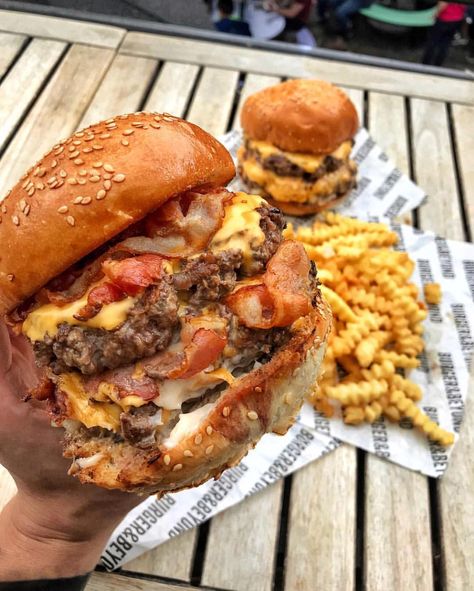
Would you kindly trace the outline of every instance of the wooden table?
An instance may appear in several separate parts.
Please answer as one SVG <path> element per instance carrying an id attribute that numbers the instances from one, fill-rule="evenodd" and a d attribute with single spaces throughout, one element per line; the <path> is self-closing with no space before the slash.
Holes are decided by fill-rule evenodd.
<path id="1" fill-rule="evenodd" d="M 414 215 L 418 225 L 452 239 L 470 239 L 474 230 L 474 83 L 466 80 L 346 63 L 174 37 L 127 31 L 127 29 L 0 10 L 0 194 L 4 194 L 28 166 L 58 140 L 78 128 L 118 113 L 147 109 L 181 114 L 217 136 L 238 125 L 239 108 L 246 96 L 287 76 L 322 77 L 345 87 L 359 110 L 361 120 L 398 166 L 424 188 L 431 197 Z M 346 445 L 203 525 L 134 560 L 116 574 L 95 573 L 87 587 L 88 591 L 202 588 L 243 591 L 295 590 L 306 591 L 382 590 L 387 591 L 474 590 L 474 404 L 470 400 L 459 443 L 443 480 L 431 480 Z M 4 503 L 14 490 L 9 476 L 4 472 L 0 481 L 0 503 Z"/>

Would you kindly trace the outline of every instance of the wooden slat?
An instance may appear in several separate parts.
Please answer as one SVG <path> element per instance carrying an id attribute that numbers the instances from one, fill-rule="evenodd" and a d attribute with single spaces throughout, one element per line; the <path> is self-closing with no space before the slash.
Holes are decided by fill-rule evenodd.
<path id="1" fill-rule="evenodd" d="M 456 147 L 457 156 L 458 160 L 467 218 L 468 223 L 471 231 L 471 236 L 474 235 L 474 168 L 473 164 L 474 146 L 474 108 L 461 105 L 453 104 L 452 109 L 453 121 L 455 133 Z"/>
<path id="2" fill-rule="evenodd" d="M 216 516 L 211 523 L 207 547 L 202 581 L 204 585 L 237 591 L 269 591 L 273 588 L 274 556 L 276 548 L 283 481 L 279 481 L 261 492 L 247 499 L 242 503 Z"/>
<path id="3" fill-rule="evenodd" d="M 66 41 L 70 43 L 82 43 L 100 47 L 117 48 L 126 33 L 125 29 L 84 22 L 76 20 L 38 15 L 25 12 L 16 11 L 0 10 L 0 30 L 12 33 L 18 33 L 29 36 L 51 38 Z"/>
<path id="4" fill-rule="evenodd" d="M 459 441 L 454 449 L 447 472 L 439 483 L 441 518 L 442 544 L 442 552 L 445 580 L 441 587 L 447 591 L 462 591 L 474 588 L 474 442 L 474 364 L 473 366 L 464 421 L 461 429 Z"/>
<path id="5" fill-rule="evenodd" d="M 16 491 L 16 486 L 12 478 L 9 473 L 4 467 L 0 465 L 0 512 L 6 504 L 14 494 Z"/>
<path id="6" fill-rule="evenodd" d="M 165 583 L 128 577 L 117 574 L 93 573 L 84 591 L 179 591 L 185 589 L 199 589 L 196 587 L 179 584 Z"/>
<path id="7" fill-rule="evenodd" d="M 325 590 L 330 591 L 353 591 L 354 587 L 355 558 L 356 494 L 356 465 L 355 448 L 343 445 L 328 455 L 295 473 L 291 493 L 286 568 L 286 580 L 285 589 L 303 591 Z"/>
<path id="8" fill-rule="evenodd" d="M 114 60 L 97 92 L 82 119 L 78 127 L 82 128 L 97 122 L 116 115 L 135 111 L 139 108 L 157 66 L 156 60 L 121 55 L 117 55 Z"/>
<path id="9" fill-rule="evenodd" d="M 123 570 L 143 574 L 154 575 L 186 581 L 190 581 L 191 575 L 192 562 L 198 529 L 194 528 L 167 542 L 131 561 L 123 566 Z"/>
<path id="10" fill-rule="evenodd" d="M 131 32 L 126 35 L 120 51 L 126 53 L 209 66 L 234 68 L 245 72 L 281 76 L 322 78 L 340 84 L 372 90 L 405 94 L 411 96 L 448 100 L 470 104 L 474 104 L 474 83 L 468 80 L 448 79 L 444 77 L 407 72 L 392 69 L 351 64 L 298 55 L 298 56 L 223 44 L 219 45 L 213 42 L 202 41 L 143 33 Z"/>
<path id="11" fill-rule="evenodd" d="M 24 172 L 29 167 L 60 139 L 69 135 L 76 127 L 113 57 L 113 50 L 101 49 L 83 45 L 73 45 L 69 51 L 5 152 L 0 162 L 0 195 L 13 185 Z"/>
<path id="12" fill-rule="evenodd" d="M 280 78 L 276 77 L 254 74 L 251 73 L 246 75 L 243 87 L 241 91 L 237 109 L 235 113 L 232 125 L 233 130 L 240 127 L 240 113 L 245 100 L 251 95 L 269 86 L 275 85 L 280 82 Z"/>
<path id="13" fill-rule="evenodd" d="M 26 40 L 26 37 L 22 35 L 16 35 L 0 32 L 0 79 L 4 74 L 21 49 Z"/>
<path id="14" fill-rule="evenodd" d="M 37 95 L 52 69 L 56 64 L 66 47 L 66 43 L 50 40 L 34 39 L 21 56 L 0 86 L 0 151 Z"/>
<path id="15" fill-rule="evenodd" d="M 192 64 L 186 64 L 171 62 L 166 62 L 163 66 L 157 79 L 151 91 L 145 106 L 146 110 L 172 114 L 181 117 L 184 115 L 192 89 L 199 71 L 199 67 Z"/>
<path id="16" fill-rule="evenodd" d="M 416 99 L 412 99 L 411 107 L 412 142 L 416 181 L 428 194 L 428 203 L 419 209 L 420 223 L 423 229 L 431 230 L 446 238 L 463 240 L 463 233 L 462 220 L 459 204 L 451 142 L 449 132 L 448 115 L 445 103 Z"/>
<path id="17" fill-rule="evenodd" d="M 366 468 L 366 486 L 364 540 L 364 564 L 365 582 L 367 591 L 410 589 L 429 591 L 433 589 L 430 520 L 427 478 L 368 453 Z M 409 175 L 409 155 L 407 137 L 405 104 L 402 96 L 369 93 L 369 129 L 373 137 L 403 172 Z"/>
<path id="18" fill-rule="evenodd" d="M 225 132 L 233 104 L 234 94 L 239 75 L 238 71 L 232 70 L 225 70 L 214 68 L 205 68 L 197 88 L 191 104 L 187 119 L 200 126 L 213 135 L 221 134 Z"/>

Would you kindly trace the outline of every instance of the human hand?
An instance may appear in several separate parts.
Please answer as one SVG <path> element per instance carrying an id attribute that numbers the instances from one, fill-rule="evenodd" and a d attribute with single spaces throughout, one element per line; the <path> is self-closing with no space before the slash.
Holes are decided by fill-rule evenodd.
<path id="1" fill-rule="evenodd" d="M 0 556 L 0 581 L 74 576 L 93 569 L 110 534 L 126 513 L 141 501 L 137 496 L 117 491 L 110 491 L 91 485 L 84 485 L 67 473 L 70 462 L 62 457 L 61 450 L 62 429 L 52 428 L 43 404 L 36 401 L 22 402 L 22 395 L 36 384 L 38 377 L 31 347 L 24 337 L 12 334 L 0 320 L 0 461 L 9 471 L 17 484 L 18 492 L 0 515 L 0 537 L 3 541 Z"/>

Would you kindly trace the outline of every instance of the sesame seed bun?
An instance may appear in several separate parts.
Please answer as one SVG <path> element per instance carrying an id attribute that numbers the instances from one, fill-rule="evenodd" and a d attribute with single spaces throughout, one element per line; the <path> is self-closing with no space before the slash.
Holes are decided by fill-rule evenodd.
<path id="1" fill-rule="evenodd" d="M 278 201 L 273 199 L 267 195 L 265 197 L 268 202 L 278 208 L 287 215 L 295 216 L 299 217 L 304 216 L 313 215 L 325 210 L 336 206 L 340 203 L 344 201 L 350 192 L 350 190 L 343 195 L 336 196 L 332 199 L 327 200 L 323 202 L 322 201 L 314 203 L 303 203 Z"/>
<path id="2" fill-rule="evenodd" d="M 170 115 L 140 112 L 109 119 L 80 131 L 56 145 L 13 187 L 0 206 L 0 316 L 8 312 L 74 263 L 177 194 L 199 186 L 223 186 L 235 175 L 235 169 L 229 153 L 217 140 L 195 125 Z"/>
<path id="3" fill-rule="evenodd" d="M 319 80 L 300 79 L 287 81 L 264 89 L 248 97 L 244 104 L 241 114 L 241 125 L 246 136 L 251 139 L 270 143 L 285 151 L 318 154 L 329 154 L 343 142 L 353 137 L 359 126 L 358 116 L 355 107 L 349 98 L 342 90 L 327 82 Z"/>
<path id="4" fill-rule="evenodd" d="M 64 455 L 74 459 L 70 472 L 85 483 L 93 483 L 102 487 L 146 494 L 162 494 L 196 486 L 212 477 L 217 477 L 227 468 L 237 464 L 266 432 L 284 434 L 294 422 L 304 400 L 314 386 L 325 350 L 327 338 L 331 323 L 331 315 L 326 304 L 321 299 L 316 311 L 295 323 L 291 340 L 276 352 L 269 362 L 238 379 L 221 394 L 216 404 L 199 424 L 194 425 L 176 444 L 165 451 L 156 448 L 141 450 L 125 442 L 115 442 L 109 437 L 92 436 L 72 423 L 63 423 L 67 433 L 64 445 Z"/>

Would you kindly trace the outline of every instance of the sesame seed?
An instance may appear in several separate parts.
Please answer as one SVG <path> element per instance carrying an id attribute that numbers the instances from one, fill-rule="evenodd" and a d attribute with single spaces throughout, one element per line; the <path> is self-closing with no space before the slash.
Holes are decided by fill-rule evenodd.
<path id="1" fill-rule="evenodd" d="M 162 120 L 163 119 L 159 116 L 155 116 L 154 119 L 157 122 L 161 122 Z"/>
<path id="2" fill-rule="evenodd" d="M 78 174 L 80 175 L 78 176 L 86 176 L 88 173 L 86 169 L 81 169 Z"/>
<path id="3" fill-rule="evenodd" d="M 46 174 L 46 169 L 44 168 L 40 168 L 39 172 L 38 172 L 37 176 L 42 177 Z"/>
<path id="4" fill-rule="evenodd" d="M 103 166 L 103 162 L 101 161 L 97 161 L 92 164 L 93 168 L 101 168 Z"/>
<path id="5" fill-rule="evenodd" d="M 121 142 L 121 144 L 125 146 L 129 146 L 129 141 L 125 139 L 122 139 Z"/>
<path id="6" fill-rule="evenodd" d="M 82 178 L 80 178 L 79 177 L 78 182 L 81 185 L 85 185 L 86 183 L 86 179 Z"/>
<path id="7" fill-rule="evenodd" d="M 186 457 L 193 457 L 193 454 L 191 450 L 186 449 L 186 450 L 183 451 L 183 455 Z"/>
<path id="8" fill-rule="evenodd" d="M 22 185 L 22 189 L 26 189 L 26 188 L 30 182 L 28 178 Z"/>
<path id="9" fill-rule="evenodd" d="M 133 134 L 134 132 L 134 130 L 132 129 L 125 129 L 127 130 L 123 131 L 123 135 L 128 136 Z"/>
<path id="10" fill-rule="evenodd" d="M 14 274 L 9 274 L 8 273 L 7 278 L 11 283 L 13 281 L 15 277 Z"/>
<path id="11" fill-rule="evenodd" d="M 55 176 L 53 176 L 49 178 L 47 182 L 50 185 L 56 182 L 57 182 L 57 177 Z"/>
<path id="12" fill-rule="evenodd" d="M 114 118 L 110 118 L 106 120 L 105 123 L 107 124 L 114 123 L 115 121 L 115 119 Z"/>
<path id="13" fill-rule="evenodd" d="M 104 173 L 103 177 L 104 177 L 105 180 L 109 180 L 112 179 L 113 175 L 110 173 Z"/>
<path id="14" fill-rule="evenodd" d="M 102 189 L 97 192 L 96 197 L 97 200 L 101 200 L 105 198 L 106 194 L 106 191 Z"/>
<path id="15" fill-rule="evenodd" d="M 77 146 L 80 145 L 81 145 L 82 142 L 79 140 L 75 140 L 74 139 L 73 144 Z"/>
<path id="16" fill-rule="evenodd" d="M 77 150 L 76 149 L 74 146 L 70 146 L 68 149 L 69 152 L 73 152 Z"/>
<path id="17" fill-rule="evenodd" d="M 254 411 L 251 411 L 247 412 L 247 417 L 251 420 L 257 420 L 258 418 L 258 414 Z"/>
<path id="18" fill-rule="evenodd" d="M 1 210 L 2 208 L 2 213 L 6 214 L 7 212 L 7 208 L 5 204 L 2 204 Z"/>
<path id="19" fill-rule="evenodd" d="M 208 446 L 205 451 L 205 454 L 208 455 L 212 452 L 214 448 L 214 444 L 213 446 L 212 444 Z"/>
<path id="20" fill-rule="evenodd" d="M 35 192 L 35 188 L 34 186 L 30 188 L 27 193 L 29 194 L 27 195 L 31 197 Z"/>
<path id="21" fill-rule="evenodd" d="M 212 425 L 211 427 L 210 425 L 206 427 L 206 433 L 210 436 L 212 434 L 213 430 Z"/>
<path id="22" fill-rule="evenodd" d="M 73 204 L 77 204 L 76 205 L 81 203 L 83 198 L 82 196 L 76 196 L 72 202 Z"/>
<path id="23" fill-rule="evenodd" d="M 141 122 L 132 122 L 131 125 L 135 127 L 139 128 L 143 127 L 143 123 Z"/>
<path id="24" fill-rule="evenodd" d="M 23 199 L 21 199 L 19 203 L 20 210 L 23 212 L 27 205 L 27 202 Z"/>
<path id="25" fill-rule="evenodd" d="M 52 150 L 55 150 L 59 148 L 60 146 L 60 144 L 57 144 L 53 146 Z"/>
<path id="26" fill-rule="evenodd" d="M 33 175 L 36 176 L 37 176 L 40 170 L 40 167 L 37 167 L 34 172 Z"/>
<path id="27" fill-rule="evenodd" d="M 99 139 L 107 139 L 111 137 L 112 136 L 108 133 L 104 133 L 99 136 Z"/>
<path id="28" fill-rule="evenodd" d="M 92 200 L 92 198 L 88 196 L 82 198 L 81 204 L 84 205 L 90 204 Z"/>
<path id="29" fill-rule="evenodd" d="M 94 134 L 89 134 L 85 139 L 85 141 L 91 141 L 95 139 L 95 138 Z"/>
<path id="30" fill-rule="evenodd" d="M 202 438 L 203 440 L 202 434 L 198 433 L 195 437 L 194 441 L 195 445 L 200 445 L 202 442 Z"/>
<path id="31" fill-rule="evenodd" d="M 67 216 L 66 220 L 67 222 L 70 226 L 74 226 L 75 224 L 75 218 L 72 216 Z"/>
<path id="32" fill-rule="evenodd" d="M 111 186 L 111 181 L 109 180 L 105 180 L 104 183 L 104 188 L 106 191 L 110 190 Z"/>
<path id="33" fill-rule="evenodd" d="M 173 468 L 173 472 L 176 471 L 178 471 L 182 469 L 183 468 L 183 464 L 176 464 Z"/>
<path id="34" fill-rule="evenodd" d="M 77 132 L 76 134 L 75 132 L 75 137 L 81 138 L 84 137 L 84 132 Z"/>
<path id="35" fill-rule="evenodd" d="M 171 459 L 169 454 L 165 454 L 163 457 L 163 461 L 165 465 L 169 465 L 171 460 Z"/>
<path id="36" fill-rule="evenodd" d="M 260 393 L 262 392 L 262 388 L 260 386 L 256 386 L 254 390 L 256 391 L 254 392 Z"/>
<path id="37" fill-rule="evenodd" d="M 119 183 L 124 181 L 125 179 L 125 175 L 121 173 L 114 175 L 112 179 L 115 182 Z"/>
<path id="38" fill-rule="evenodd" d="M 103 148 L 104 147 L 98 144 L 93 144 L 92 146 L 94 150 L 102 150 Z"/>
<path id="39" fill-rule="evenodd" d="M 150 126 L 155 129 L 159 129 L 162 127 L 159 124 L 152 122 L 151 121 Z"/>
<path id="40" fill-rule="evenodd" d="M 100 177 L 95 175 L 94 175 L 89 178 L 90 182 L 98 182 L 100 181 Z"/>
<path id="41" fill-rule="evenodd" d="M 224 417 L 228 417 L 230 413 L 230 408 L 228 407 L 224 407 L 223 411 L 222 409 L 222 414 Z"/>
<path id="42" fill-rule="evenodd" d="M 63 169 L 62 168 L 59 172 L 60 177 L 65 178 L 67 177 L 67 172 Z"/>
<path id="43" fill-rule="evenodd" d="M 18 226 L 20 225 L 20 221 L 18 216 L 14 215 L 13 217 L 12 215 L 12 222 L 17 226 Z"/>
<path id="44" fill-rule="evenodd" d="M 80 154 L 80 153 L 76 148 L 69 156 L 70 160 L 71 159 L 77 158 Z"/>
<path id="45" fill-rule="evenodd" d="M 58 213 L 63 214 L 68 212 L 68 206 L 66 205 L 60 206 L 57 210 Z"/>
<path id="46" fill-rule="evenodd" d="M 107 163 L 103 165 L 104 170 L 105 170 L 110 173 L 113 173 L 115 170 L 113 166 Z"/>
<path id="47" fill-rule="evenodd" d="M 27 186 L 26 187 L 27 192 L 32 187 L 34 186 L 33 182 L 29 181 Z"/>
<path id="48" fill-rule="evenodd" d="M 39 181 L 36 185 L 36 188 L 39 190 L 44 190 L 45 186 L 44 183 L 40 182 Z"/>
<path id="49" fill-rule="evenodd" d="M 78 184 L 77 183 L 77 179 L 74 177 L 69 177 L 67 180 L 68 183 L 72 185 Z"/>
<path id="50" fill-rule="evenodd" d="M 76 158 L 74 161 L 74 162 L 76 165 L 80 165 L 84 164 L 84 160 L 80 158 Z"/>
<path id="51" fill-rule="evenodd" d="M 28 216 L 30 212 L 31 208 L 32 207 L 28 204 L 25 208 L 23 213 L 24 213 L 25 216 Z"/>

